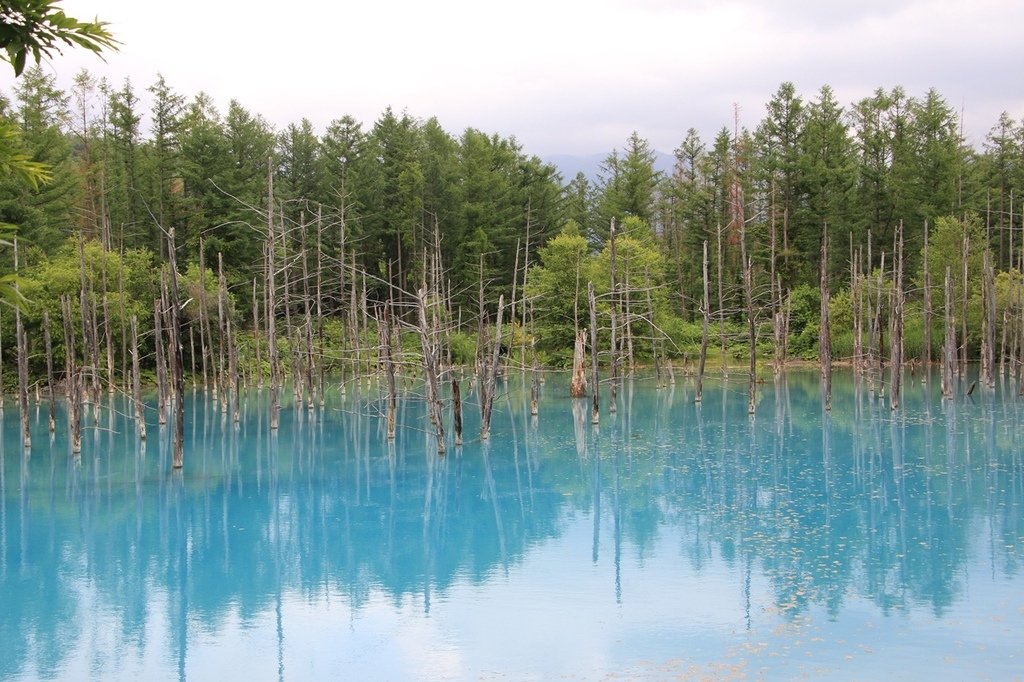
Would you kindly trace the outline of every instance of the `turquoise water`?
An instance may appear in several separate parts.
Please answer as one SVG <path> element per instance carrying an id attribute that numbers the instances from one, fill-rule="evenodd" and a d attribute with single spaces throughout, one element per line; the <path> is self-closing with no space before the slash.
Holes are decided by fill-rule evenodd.
<path id="1" fill-rule="evenodd" d="M 284 409 L 278 434 L 268 431 L 265 393 L 246 396 L 238 428 L 203 394 L 187 399 L 185 472 L 171 474 L 168 434 L 151 416 L 149 443 L 139 444 L 121 398 L 103 406 L 97 423 L 89 416 L 80 459 L 70 456 L 63 411 L 53 439 L 46 432 L 46 404 L 32 408 L 34 449 L 23 457 L 15 405 L 7 400 L 0 447 L 0 680 L 317 679 L 403 680 L 552 679 L 1009 679 L 1024 676 L 1024 580 L 1020 572 L 1024 549 L 1024 405 L 1009 385 L 943 404 L 936 386 L 908 380 L 903 410 L 893 413 L 846 377 L 836 378 L 832 414 L 823 413 L 817 375 L 797 373 L 780 385 L 763 384 L 755 417 L 747 416 L 745 384 L 709 382 L 702 406 L 694 406 L 692 383 L 656 390 L 650 380 L 624 385 L 618 413 L 591 427 L 588 402 L 568 400 L 565 379 L 553 376 L 542 389 L 539 419 L 529 416 L 528 396 L 517 373 L 498 393 L 489 445 L 478 442 L 475 392 L 466 397 L 466 445 L 439 459 L 427 430 L 419 389 L 410 383 L 400 401 L 398 438 L 388 445 L 376 386 L 330 397 L 324 411 Z"/>

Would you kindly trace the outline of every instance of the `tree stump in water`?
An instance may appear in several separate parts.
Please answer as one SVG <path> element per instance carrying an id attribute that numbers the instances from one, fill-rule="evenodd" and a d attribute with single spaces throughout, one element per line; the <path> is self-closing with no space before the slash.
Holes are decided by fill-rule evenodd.
<path id="1" fill-rule="evenodd" d="M 572 377 L 570 387 L 570 395 L 574 398 L 580 398 L 586 396 L 587 384 L 584 363 L 585 333 L 581 330 L 577 330 L 575 341 Z"/>

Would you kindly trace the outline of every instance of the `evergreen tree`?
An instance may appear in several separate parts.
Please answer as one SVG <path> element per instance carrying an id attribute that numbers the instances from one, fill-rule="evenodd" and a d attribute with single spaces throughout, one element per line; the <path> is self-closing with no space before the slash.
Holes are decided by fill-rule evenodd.
<path id="1" fill-rule="evenodd" d="M 777 233 L 777 248 L 784 262 L 788 263 L 790 256 L 790 226 L 797 211 L 797 191 L 799 184 L 801 140 L 804 133 L 805 113 L 802 98 L 796 94 L 795 87 L 790 81 L 781 85 L 767 105 L 767 115 L 756 130 L 755 139 L 758 171 L 763 190 L 767 195 L 768 220 L 775 222 Z"/>
<path id="2" fill-rule="evenodd" d="M 157 81 L 147 89 L 153 99 L 151 110 L 151 140 L 147 147 L 147 178 L 149 182 L 149 195 L 153 197 L 153 210 L 158 223 L 166 229 L 173 227 L 179 228 L 181 181 L 180 157 L 181 147 L 180 141 L 181 119 L 185 104 L 184 97 L 173 90 L 159 73 Z"/>
<path id="3" fill-rule="evenodd" d="M 851 195 L 854 184 L 855 172 L 853 150 L 842 108 L 830 87 L 824 85 L 819 92 L 818 98 L 809 105 L 805 133 L 802 139 L 799 188 L 800 202 L 795 218 L 794 245 L 805 257 L 795 263 L 793 280 L 812 281 L 817 270 L 817 262 L 813 255 L 818 252 L 826 230 L 834 245 L 847 242 L 853 226 L 850 216 Z M 844 249 L 832 248 L 830 270 L 837 277 L 846 259 Z"/>
<path id="4" fill-rule="evenodd" d="M 597 233 L 603 239 L 607 236 L 611 219 L 621 220 L 627 216 L 634 216 L 651 225 L 655 204 L 655 193 L 661 176 L 654 166 L 656 155 L 647 141 L 634 131 L 628 139 L 622 154 L 614 150 L 603 163 L 597 203 L 598 224 Z"/>
<path id="5" fill-rule="evenodd" d="M 16 226 L 20 238 L 26 246 L 31 244 L 50 252 L 72 231 L 72 212 L 78 187 L 73 173 L 72 150 L 64 131 L 69 121 L 69 97 L 57 87 L 55 78 L 36 65 L 24 72 L 15 89 L 16 102 L 10 117 L 20 126 L 20 145 L 29 161 L 49 168 L 49 181 L 34 186 L 15 173 L 0 177 L 0 221 Z"/>

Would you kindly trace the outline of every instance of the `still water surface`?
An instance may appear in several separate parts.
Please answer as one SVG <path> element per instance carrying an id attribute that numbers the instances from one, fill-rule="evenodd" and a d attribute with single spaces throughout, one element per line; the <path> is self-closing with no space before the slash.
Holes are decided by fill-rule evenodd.
<path id="1" fill-rule="evenodd" d="M 816 374 L 793 373 L 783 383 L 762 385 L 755 418 L 748 418 L 743 382 L 708 384 L 703 405 L 694 405 L 691 383 L 658 390 L 647 380 L 623 386 L 618 413 L 591 427 L 588 402 L 569 400 L 564 378 L 552 377 L 543 388 L 539 419 L 531 417 L 521 377 L 513 375 L 496 402 L 490 444 L 478 442 L 475 393 L 466 398 L 467 445 L 439 459 L 427 431 L 417 386 L 410 385 L 400 401 L 398 438 L 387 444 L 377 388 L 330 396 L 324 411 L 284 408 L 276 435 L 268 429 L 265 393 L 247 395 L 238 428 L 201 392 L 187 400 L 185 472 L 171 474 L 167 432 L 151 422 L 149 443 L 139 444 L 121 399 L 105 404 L 77 459 L 70 457 L 64 413 L 52 440 L 46 432 L 46 406 L 33 409 L 34 449 L 23 457 L 16 408 L 8 399 L 0 442 L 0 680 L 277 679 L 439 680 L 514 679 L 1010 679 L 1024 676 L 1024 577 L 1024 405 L 1009 386 L 942 403 L 936 383 L 908 382 L 902 411 L 893 413 L 846 377 L 836 379 L 832 414 L 824 413 Z"/>

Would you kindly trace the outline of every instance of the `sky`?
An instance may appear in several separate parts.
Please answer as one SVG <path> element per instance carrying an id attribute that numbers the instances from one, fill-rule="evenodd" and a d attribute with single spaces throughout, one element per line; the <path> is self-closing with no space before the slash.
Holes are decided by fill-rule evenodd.
<path id="1" fill-rule="evenodd" d="M 822 85 L 829 84 L 844 105 L 897 84 L 916 97 L 934 86 L 954 109 L 963 111 L 966 140 L 979 147 L 1003 110 L 1019 121 L 1024 117 L 1024 1 L 1011 0 L 519 0 L 510 3 L 481 0 L 312 0 L 227 2 L 223 0 L 64 0 L 60 5 L 71 17 L 104 19 L 123 46 L 104 61 L 82 50 L 69 50 L 46 65 L 65 87 L 82 67 L 119 85 L 128 77 L 138 91 L 150 86 L 159 72 L 176 91 L 188 97 L 206 91 L 224 112 L 232 98 L 280 128 L 307 117 L 320 132 L 331 120 L 349 113 L 369 128 L 387 106 L 420 118 L 434 116 L 455 136 L 468 127 L 517 138 L 527 152 L 543 156 L 604 154 L 621 147 L 634 130 L 662 152 L 672 152 L 692 126 L 708 140 L 723 126 L 732 127 L 735 104 L 742 124 L 752 129 L 762 117 L 768 100 L 783 81 L 792 81 L 806 101 L 814 98 Z M 0 88 L 8 93 L 14 77 L 3 71 Z"/>

